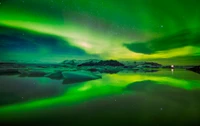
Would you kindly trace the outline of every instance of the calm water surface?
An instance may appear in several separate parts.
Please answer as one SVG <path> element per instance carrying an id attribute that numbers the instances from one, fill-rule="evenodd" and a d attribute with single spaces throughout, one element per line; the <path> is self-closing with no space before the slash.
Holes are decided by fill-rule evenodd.
<path id="1" fill-rule="evenodd" d="M 0 76 L 0 124 L 12 124 L 37 125 L 41 124 L 45 125 L 49 124 L 54 125 L 121 125 L 161 125 L 189 125 L 191 126 L 200 125 L 200 74 L 184 70 L 161 70 L 154 73 L 139 73 L 123 72 L 115 74 L 103 74 L 102 79 L 94 80 L 80 83 L 70 84 L 62 84 L 62 80 L 53 80 L 43 77 L 39 78 L 31 77 L 19 77 L 18 75 L 10 76 Z"/>

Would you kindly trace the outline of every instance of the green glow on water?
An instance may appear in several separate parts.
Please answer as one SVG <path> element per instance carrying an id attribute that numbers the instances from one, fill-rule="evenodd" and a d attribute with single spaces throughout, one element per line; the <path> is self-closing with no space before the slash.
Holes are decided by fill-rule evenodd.
<path id="1" fill-rule="evenodd" d="M 130 91 L 126 89 L 130 84 L 134 84 L 134 82 L 141 82 L 147 80 L 154 81 L 156 86 L 157 85 L 167 85 L 187 90 L 191 90 L 198 89 L 200 88 L 200 85 L 198 85 L 200 82 L 199 80 L 190 80 L 190 81 L 182 79 L 172 78 L 174 77 L 157 76 L 153 75 L 137 74 L 115 74 L 111 75 L 104 75 L 102 79 L 91 81 L 86 82 L 74 85 L 65 91 L 67 92 L 60 96 L 49 98 L 33 101 L 22 103 L 10 105 L 5 106 L 0 108 L 0 116 L 7 118 L 13 117 L 16 118 L 18 117 L 18 114 L 20 114 L 19 117 L 24 114 L 31 112 L 38 112 L 50 109 L 54 109 L 52 108 L 62 106 L 75 105 L 81 103 L 84 101 L 89 101 L 93 99 L 100 98 L 107 96 L 120 94 L 123 93 L 129 93 Z"/>

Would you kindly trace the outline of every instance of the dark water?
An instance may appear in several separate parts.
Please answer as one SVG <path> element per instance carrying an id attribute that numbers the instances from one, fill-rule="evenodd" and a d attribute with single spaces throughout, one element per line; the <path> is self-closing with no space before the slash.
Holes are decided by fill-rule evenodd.
<path id="1" fill-rule="evenodd" d="M 194 126 L 200 125 L 200 75 L 186 70 L 177 70 L 173 71 L 167 70 L 162 70 L 154 73 L 129 73 L 107 74 L 103 75 L 102 79 L 94 80 L 80 83 L 63 85 L 61 80 L 52 80 L 48 78 L 20 77 L 16 75 L 12 76 L 0 76 L 0 124 L 15 125 L 76 125 L 120 125 L 124 126 L 147 125 L 161 126 L 166 125 L 183 125 Z"/>

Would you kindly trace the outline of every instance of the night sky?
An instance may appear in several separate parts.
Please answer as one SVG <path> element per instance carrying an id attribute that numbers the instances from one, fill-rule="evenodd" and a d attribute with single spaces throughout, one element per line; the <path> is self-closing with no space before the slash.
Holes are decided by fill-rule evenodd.
<path id="1" fill-rule="evenodd" d="M 183 65 L 196 64 L 200 64 L 200 1 L 198 0 L 135 0 L 53 0 L 0 0 L 0 61 L 7 61 L 11 60 L 22 61 L 53 62 L 60 62 L 66 59 L 111 59 L 122 60 L 145 61 L 152 61 L 164 64 L 178 64 Z"/>

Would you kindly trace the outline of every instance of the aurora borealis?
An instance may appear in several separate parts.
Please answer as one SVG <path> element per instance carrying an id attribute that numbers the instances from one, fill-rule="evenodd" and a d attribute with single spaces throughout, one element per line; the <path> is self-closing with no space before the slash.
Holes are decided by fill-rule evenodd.
<path id="1" fill-rule="evenodd" d="M 153 61 L 165 64 L 181 64 L 185 65 L 198 64 L 200 63 L 200 31 L 199 33 L 200 25 L 200 17 L 199 0 L 169 0 L 165 1 L 153 0 L 132 0 L 128 1 L 116 0 L 41 0 L 0 0 L 0 61 L 15 60 L 35 61 L 48 62 L 60 62 L 66 59 L 72 59 L 76 58 L 81 59 L 95 58 L 124 60 L 145 61 Z"/>

